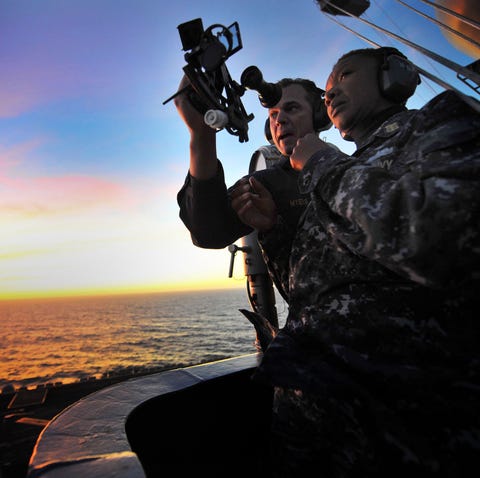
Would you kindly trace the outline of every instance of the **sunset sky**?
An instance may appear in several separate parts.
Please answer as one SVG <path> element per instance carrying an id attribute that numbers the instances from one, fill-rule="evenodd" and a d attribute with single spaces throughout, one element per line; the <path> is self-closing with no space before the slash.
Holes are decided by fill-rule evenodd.
<path id="1" fill-rule="evenodd" d="M 241 2 L 226 0 L 177 0 L 170 2 L 155 0 L 0 0 L 0 299 L 85 293 L 136 292 L 205 287 L 235 287 L 244 285 L 242 257 L 238 255 L 233 279 L 228 278 L 230 255 L 227 250 L 202 250 L 192 245 L 188 232 L 178 217 L 176 194 L 183 183 L 188 166 L 188 134 L 172 103 L 161 104 L 176 91 L 185 63 L 177 25 L 201 16 L 205 27 L 218 22 L 227 26 L 238 20 L 244 48 L 229 59 L 227 64 L 232 77 L 237 80 L 248 65 L 258 65 L 267 81 L 276 81 L 283 77 L 307 77 L 323 87 L 333 64 L 342 53 L 368 45 L 327 18 L 313 0 L 249 0 Z M 434 24 L 413 14 L 395 0 L 372 1 L 366 17 L 465 66 L 475 58 L 453 47 Z M 224 131 L 218 133 L 218 154 L 224 165 L 228 185 L 248 171 L 250 157 L 257 148 L 265 144 L 263 126 L 266 115 L 254 92 L 246 91 L 243 100 L 247 112 L 255 114 L 246 144 Z M 443 67 L 401 44 L 344 17 L 336 17 L 378 43 L 398 47 L 416 63 L 460 87 Z M 420 106 L 443 89 L 425 80 L 407 105 L 412 108 Z M 344 142 L 335 129 L 321 135 L 347 152 L 353 152 L 353 144 Z M 407 2 L 432 16 L 432 8 L 418 0 Z"/>

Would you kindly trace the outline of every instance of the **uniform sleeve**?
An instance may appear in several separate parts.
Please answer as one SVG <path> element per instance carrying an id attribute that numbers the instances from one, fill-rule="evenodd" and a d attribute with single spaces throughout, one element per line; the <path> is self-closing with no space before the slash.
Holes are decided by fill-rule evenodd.
<path id="1" fill-rule="evenodd" d="M 401 170 L 378 166 L 368 158 L 354 158 L 340 154 L 323 157 L 319 155 L 311 158 L 302 174 L 303 186 L 310 190 L 320 222 L 328 233 L 354 253 L 366 257 L 411 280 L 433 288 L 449 287 L 479 277 L 480 240 L 479 233 L 480 205 L 480 122 L 478 112 L 448 110 L 449 119 L 435 122 L 430 118 L 436 111 L 431 109 L 418 115 L 414 130 L 390 157 L 392 161 L 404 165 Z"/>
<path id="2" fill-rule="evenodd" d="M 225 182 L 223 169 L 219 161 L 217 175 L 209 180 L 197 180 L 188 174 L 183 186 L 177 195 L 177 201 L 180 208 L 180 218 L 190 232 L 192 241 L 196 246 L 204 248 L 219 249 L 226 247 L 239 238 L 251 232 L 253 230 L 241 222 L 231 207 L 227 189 Z"/>

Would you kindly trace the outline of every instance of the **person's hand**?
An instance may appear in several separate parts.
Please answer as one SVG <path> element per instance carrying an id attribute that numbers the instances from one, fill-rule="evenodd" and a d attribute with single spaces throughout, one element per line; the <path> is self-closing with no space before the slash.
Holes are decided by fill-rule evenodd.
<path id="1" fill-rule="evenodd" d="M 177 95 L 173 100 L 179 114 L 191 132 L 206 132 L 211 134 L 212 130 L 205 122 L 202 114 L 193 106 L 188 97 L 188 90 L 187 88 L 190 84 L 188 77 L 184 75 L 179 85 L 178 91 L 186 89 L 184 92 Z"/>
<path id="2" fill-rule="evenodd" d="M 265 232 L 273 228 L 277 220 L 277 210 L 272 196 L 268 190 L 257 180 L 251 177 L 249 179 L 245 178 L 239 180 L 231 191 L 232 207 L 236 212 L 241 221 L 260 232 Z"/>
<path id="3" fill-rule="evenodd" d="M 326 143 L 317 136 L 319 135 L 312 133 L 308 133 L 303 137 L 298 139 L 290 157 L 290 162 L 293 169 L 298 170 L 302 170 L 305 165 L 312 155 L 318 151 L 324 149 L 328 147 Z"/>

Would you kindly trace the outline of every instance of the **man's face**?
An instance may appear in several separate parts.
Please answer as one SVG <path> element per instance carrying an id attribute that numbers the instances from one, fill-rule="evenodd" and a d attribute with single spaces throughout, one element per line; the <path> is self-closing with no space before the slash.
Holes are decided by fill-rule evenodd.
<path id="1" fill-rule="evenodd" d="M 269 113 L 270 129 L 274 143 L 280 152 L 286 156 L 290 156 L 296 144 L 297 140 L 306 134 L 314 132 L 313 121 L 312 107 L 307 98 L 307 93 L 301 85 L 293 84 L 283 88 L 281 100 L 273 107 L 269 109 Z"/>
<path id="2" fill-rule="evenodd" d="M 376 59 L 365 55 L 353 55 L 337 63 L 329 77 L 326 85 L 325 102 L 328 114 L 334 126 L 344 135 L 349 135 L 354 139 L 361 136 L 369 127 L 371 123 L 379 113 L 394 104 L 381 95 L 378 83 L 378 65 Z"/>

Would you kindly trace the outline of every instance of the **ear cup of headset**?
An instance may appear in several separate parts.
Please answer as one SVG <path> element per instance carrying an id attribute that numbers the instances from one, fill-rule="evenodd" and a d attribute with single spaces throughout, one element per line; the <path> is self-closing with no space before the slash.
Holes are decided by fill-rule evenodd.
<path id="1" fill-rule="evenodd" d="M 386 98 L 397 103 L 405 103 L 408 98 L 413 95 L 417 86 L 420 82 L 420 77 L 416 68 L 409 60 L 395 53 L 390 53 L 387 52 L 379 72 L 379 85 L 382 95 Z"/>
<path id="2" fill-rule="evenodd" d="M 318 99 L 315 101 L 313 117 L 313 121 L 314 131 L 318 132 L 326 130 L 330 128 L 332 124 L 328 116 L 326 107 L 324 101 L 324 97 L 325 93 L 324 90 L 320 90 L 321 93 L 318 95 Z"/>
<path id="3" fill-rule="evenodd" d="M 268 117 L 267 116 L 264 127 L 264 135 L 267 140 L 270 144 L 274 144 L 273 139 L 271 134 L 270 125 L 270 121 Z"/>

